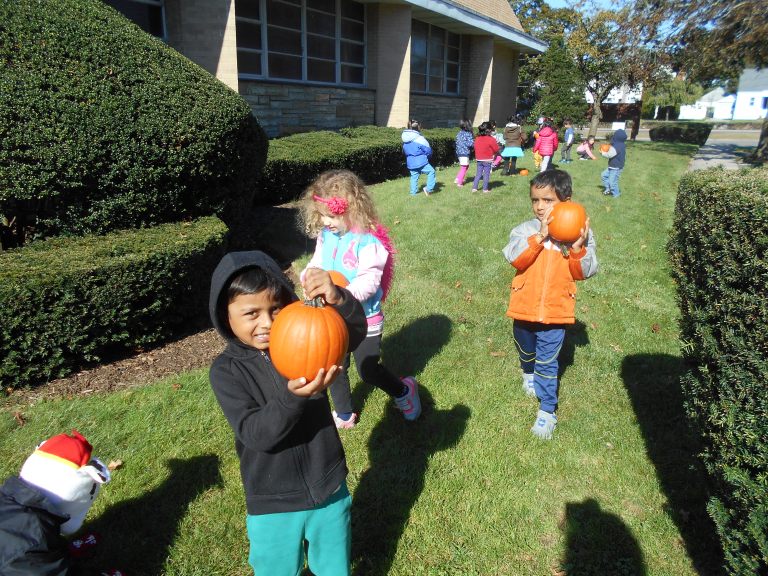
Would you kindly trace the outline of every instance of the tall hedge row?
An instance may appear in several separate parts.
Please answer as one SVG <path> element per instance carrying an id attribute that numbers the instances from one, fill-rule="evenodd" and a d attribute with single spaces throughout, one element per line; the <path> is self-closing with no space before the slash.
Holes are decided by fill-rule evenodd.
<path id="1" fill-rule="evenodd" d="M 35 220 L 38 235 L 101 233 L 222 212 L 228 205 L 248 205 L 266 155 L 267 139 L 244 100 L 201 68 L 146 33 L 100 0 L 0 0 L 0 214 Z"/>
<path id="2" fill-rule="evenodd" d="M 257 204 L 278 204 L 295 200 L 318 174 L 328 169 L 343 168 L 351 170 L 360 176 L 366 183 L 376 183 L 408 174 L 403 153 L 400 129 L 367 126 L 344 129 L 339 132 L 318 132 L 304 133 L 271 140 L 266 164 L 258 186 Z M 423 131 L 433 150 L 431 161 L 433 166 L 446 166 L 455 162 L 455 129 L 432 129 Z"/>
<path id="3" fill-rule="evenodd" d="M 38 384 L 66 374 L 86 363 L 99 361 L 105 354 L 154 344 L 176 332 L 201 325 L 207 320 L 207 300 L 211 273 L 226 249 L 227 227 L 216 217 L 207 217 L 192 222 L 160 225 L 152 228 L 73 238 L 61 238 L 35 242 L 23 248 L 0 253 L 0 383 L 3 389 Z"/>
<path id="4" fill-rule="evenodd" d="M 729 574 L 768 575 L 768 358 L 768 169 L 736 172 L 717 169 L 688 173 L 681 181 L 677 199 L 674 230 L 668 246 L 679 296 L 683 352 L 689 367 L 683 381 L 688 415 L 704 440 L 703 460 L 712 480 L 713 492 L 708 509 L 716 524 L 722 542 Z"/>

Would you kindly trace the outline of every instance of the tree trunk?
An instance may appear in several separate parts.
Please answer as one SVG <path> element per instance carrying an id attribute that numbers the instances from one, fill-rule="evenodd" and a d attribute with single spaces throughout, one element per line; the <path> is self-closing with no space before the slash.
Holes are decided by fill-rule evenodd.
<path id="1" fill-rule="evenodd" d="M 602 117 L 601 108 L 597 98 L 593 98 L 593 102 L 592 115 L 590 122 L 590 126 L 588 136 L 596 137 L 599 123 Z"/>
<path id="2" fill-rule="evenodd" d="M 763 164 L 768 161 L 768 115 L 764 118 L 761 130 L 760 139 L 755 154 L 754 158 L 756 162 Z"/>

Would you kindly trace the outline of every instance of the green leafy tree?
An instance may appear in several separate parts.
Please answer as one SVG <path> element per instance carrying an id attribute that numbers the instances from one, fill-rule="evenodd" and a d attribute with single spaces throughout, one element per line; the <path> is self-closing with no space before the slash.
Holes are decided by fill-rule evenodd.
<path id="1" fill-rule="evenodd" d="M 540 57 L 538 64 L 538 69 L 540 73 L 540 90 L 539 97 L 533 108 L 533 116 L 547 116 L 553 118 L 559 124 L 565 118 L 569 118 L 578 123 L 585 120 L 588 107 L 584 97 L 585 91 L 585 83 L 573 59 L 570 55 L 562 37 L 551 39 L 548 50 Z"/>
<path id="2" fill-rule="evenodd" d="M 695 103 L 705 92 L 701 85 L 691 82 L 681 74 L 678 74 L 659 81 L 644 91 L 643 98 L 643 113 L 649 117 L 654 117 L 654 112 L 659 109 L 665 110 L 665 120 L 669 120 L 669 113 L 683 105 Z"/>

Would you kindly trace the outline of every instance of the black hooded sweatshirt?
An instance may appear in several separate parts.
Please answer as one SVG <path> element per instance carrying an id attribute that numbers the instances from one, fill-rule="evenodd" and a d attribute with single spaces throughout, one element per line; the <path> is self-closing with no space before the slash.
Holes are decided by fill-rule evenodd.
<path id="1" fill-rule="evenodd" d="M 348 472 L 343 448 L 333 420 L 326 391 L 305 399 L 288 391 L 287 380 L 276 371 L 268 354 L 247 345 L 234 337 L 228 326 L 222 326 L 216 310 L 220 295 L 226 289 L 235 274 L 247 268 L 258 267 L 275 276 L 293 292 L 293 288 L 275 262 L 266 254 L 256 251 L 228 253 L 223 258 L 212 275 L 209 310 L 214 327 L 228 342 L 226 348 L 213 362 L 210 371 L 210 381 L 215 395 L 227 420 L 234 431 L 236 451 L 238 455 L 248 514 L 253 515 L 311 509 L 326 500 L 343 482 Z M 354 350 L 366 335 L 367 325 L 361 304 L 347 291 L 342 289 L 343 301 L 335 307 L 346 323 L 349 331 L 349 350 Z"/>
<path id="2" fill-rule="evenodd" d="M 614 134 L 611 141 L 611 144 L 617 152 L 616 156 L 609 159 L 608 166 L 610 168 L 614 168 L 623 169 L 625 165 L 627 133 L 622 129 L 618 129 Z"/>

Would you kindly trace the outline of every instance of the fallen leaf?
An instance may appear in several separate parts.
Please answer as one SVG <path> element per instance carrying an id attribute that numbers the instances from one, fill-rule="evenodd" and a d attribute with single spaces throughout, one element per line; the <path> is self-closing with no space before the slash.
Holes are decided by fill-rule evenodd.
<path id="1" fill-rule="evenodd" d="M 461 281 L 456 281 L 455 286 L 455 288 L 460 288 L 462 285 Z"/>
<path id="2" fill-rule="evenodd" d="M 468 302 L 471 302 L 472 300 L 472 293 L 471 291 L 467 291 L 464 296 L 464 300 Z"/>
<path id="3" fill-rule="evenodd" d="M 179 390 L 182 388 L 182 384 L 177 382 L 172 384 L 172 388 L 175 390 Z"/>
<path id="4" fill-rule="evenodd" d="M 400 224 L 401 221 L 399 220 L 395 220 L 393 223 L 393 225 L 397 225 Z"/>
<path id="5" fill-rule="evenodd" d="M 26 422 L 24 417 L 20 411 L 15 411 L 13 415 L 17 423 L 20 427 L 24 426 Z"/>
<path id="6" fill-rule="evenodd" d="M 504 357 L 506 356 L 506 352 L 502 351 L 491 351 L 490 354 L 493 357 Z"/>
<path id="7" fill-rule="evenodd" d="M 590 328 L 594 330 L 595 329 L 597 329 L 597 325 L 594 323 L 590 323 Z"/>
<path id="8" fill-rule="evenodd" d="M 610 344 L 610 347 L 616 352 L 622 352 L 622 350 L 620 346 L 616 344 Z"/>
<path id="9" fill-rule="evenodd" d="M 607 449 L 612 450 L 614 449 L 614 445 L 612 443 L 608 442 L 605 443 Z"/>
<path id="10" fill-rule="evenodd" d="M 107 466 L 108 470 L 113 471 L 123 466 L 123 461 L 119 459 L 117 460 L 113 460 L 109 462 Z"/>
<path id="11" fill-rule="evenodd" d="M 661 327 L 658 323 L 654 323 L 651 328 L 652 332 L 656 333 L 660 332 L 661 328 Z"/>
<path id="12" fill-rule="evenodd" d="M 643 250 L 647 248 L 647 245 L 642 244 L 641 246 L 640 244 L 640 249 Z"/>

